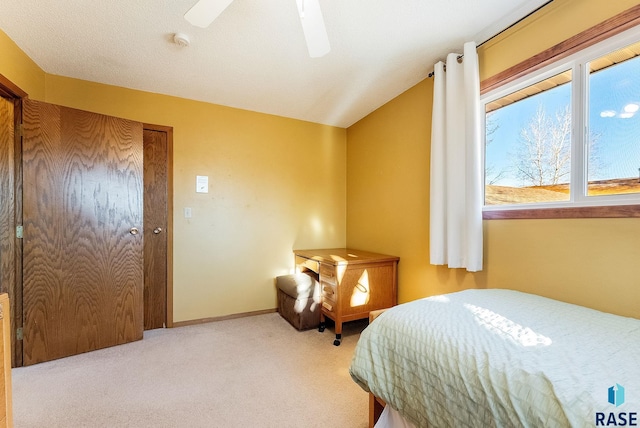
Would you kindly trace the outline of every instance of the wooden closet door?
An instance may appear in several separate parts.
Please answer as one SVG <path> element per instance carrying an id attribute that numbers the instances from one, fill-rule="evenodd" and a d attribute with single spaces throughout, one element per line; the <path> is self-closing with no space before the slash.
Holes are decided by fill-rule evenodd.
<path id="1" fill-rule="evenodd" d="M 167 319 L 167 255 L 168 251 L 167 232 L 168 189 L 167 178 L 168 174 L 167 155 L 167 132 L 144 129 L 143 134 L 144 158 L 144 222 L 146 226 L 144 233 L 144 329 L 148 330 L 166 327 Z"/>
<path id="2" fill-rule="evenodd" d="M 15 171 L 14 160 L 14 106 L 12 101 L 0 97 L 0 293 L 7 293 L 13 290 L 13 284 L 15 280 L 15 225 L 14 216 L 15 212 L 14 189 L 15 185 L 14 178 Z"/>
<path id="3" fill-rule="evenodd" d="M 23 220 L 24 228 L 23 249 L 24 366 L 141 339 L 143 335 L 143 235 L 142 220 L 143 194 L 142 165 L 143 161 L 142 124 L 135 122 L 25 99 L 23 110 L 24 130 L 23 153 Z"/>

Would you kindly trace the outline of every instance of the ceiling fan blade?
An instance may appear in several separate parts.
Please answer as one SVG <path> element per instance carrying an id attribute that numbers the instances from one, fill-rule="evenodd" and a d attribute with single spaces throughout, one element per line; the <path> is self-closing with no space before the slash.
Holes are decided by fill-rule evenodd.
<path id="1" fill-rule="evenodd" d="M 184 17 L 188 22 L 197 27 L 206 28 L 230 5 L 233 0 L 199 0 L 190 10 L 185 13 Z"/>
<path id="2" fill-rule="evenodd" d="M 300 18 L 308 50 L 310 57 L 315 58 L 321 57 L 327 54 L 331 50 L 322 14 L 318 0 L 296 0 Z"/>

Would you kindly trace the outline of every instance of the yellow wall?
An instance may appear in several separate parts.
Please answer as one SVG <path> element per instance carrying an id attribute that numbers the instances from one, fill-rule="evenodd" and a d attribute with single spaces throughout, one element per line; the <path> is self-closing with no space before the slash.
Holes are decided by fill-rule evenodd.
<path id="1" fill-rule="evenodd" d="M 45 87 L 45 72 L 33 62 L 4 32 L 0 30 L 0 73 L 14 84 L 29 94 L 32 99 L 44 99 Z"/>
<path id="2" fill-rule="evenodd" d="M 428 78 L 347 129 L 347 246 L 370 249 L 399 256 L 399 300 L 403 302 L 430 295 L 468 288 L 509 288 L 538 294 L 628 316 L 640 317 L 640 219 L 510 220 L 484 221 L 485 255 L 483 272 L 475 274 L 430 265 L 428 253 L 430 132 L 433 80 Z M 604 2 L 600 0 L 555 0 L 551 5 L 480 48 L 481 79 L 489 77 L 599 22 L 635 5 L 637 1 Z"/>
<path id="3" fill-rule="evenodd" d="M 347 132 L 347 245 L 352 248 L 365 249 L 399 256 L 399 302 L 405 302 L 429 295 L 483 286 L 484 275 L 471 275 L 462 270 L 453 270 L 429 265 L 429 182 L 431 111 L 433 79 L 427 79 L 385 105 L 349 128 Z"/>
<path id="4" fill-rule="evenodd" d="M 174 279 L 174 322 L 276 308 L 274 277 L 293 270 L 293 248 L 343 247 L 346 242 L 346 130 L 338 128 L 199 102 L 50 75 L 42 72 L 43 89 L 38 88 L 38 79 L 18 80 L 19 71 L 33 64 L 24 53 L 19 52 L 12 60 L 0 62 L 0 73 L 16 83 L 25 82 L 23 88 L 33 98 L 57 104 L 174 128 Z M 196 175 L 209 175 L 209 194 L 199 194 L 195 192 Z M 192 207 L 192 219 L 184 219 L 183 207 Z M 0 49 L 5 49 L 7 37 L 2 34 Z"/>
<path id="5" fill-rule="evenodd" d="M 480 65 L 480 80 L 488 78 L 545 50 L 605 20 L 639 4 L 638 0 L 618 0 L 614 1 L 592 0 L 555 0 L 525 20 L 482 45 L 478 50 Z"/>
<path id="6" fill-rule="evenodd" d="M 171 97 L 48 75 L 46 86 L 47 102 L 54 103 L 155 124 L 174 127 L 174 321 L 205 318 L 275 308 L 274 277 L 293 270 L 293 248 L 344 247 L 346 240 L 345 203 L 346 133 L 344 129 Z M 195 193 L 196 174 L 209 176 L 209 194 Z M 192 207 L 192 219 L 184 218 L 183 207 Z"/>

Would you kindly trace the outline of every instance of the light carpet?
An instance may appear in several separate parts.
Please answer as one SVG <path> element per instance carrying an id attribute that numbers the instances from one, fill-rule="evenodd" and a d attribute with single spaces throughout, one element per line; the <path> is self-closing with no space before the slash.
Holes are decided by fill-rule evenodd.
<path id="1" fill-rule="evenodd" d="M 333 346 L 334 332 L 329 327 L 323 334 L 314 329 L 300 333 L 276 313 L 178 328 L 148 331 L 140 341 L 27 367 L 13 369 L 13 399 L 15 427 L 254 427 L 325 427 L 365 428 L 368 420 L 368 395 L 349 378 L 348 369 L 359 334 L 366 325 L 365 320 L 344 324 L 342 346 Z"/>

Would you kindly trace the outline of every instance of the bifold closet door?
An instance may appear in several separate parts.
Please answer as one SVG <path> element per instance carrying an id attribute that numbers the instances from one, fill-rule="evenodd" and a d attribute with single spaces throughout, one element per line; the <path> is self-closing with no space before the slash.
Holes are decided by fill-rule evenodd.
<path id="1" fill-rule="evenodd" d="M 141 339 L 143 334 L 143 128 L 141 123 L 25 99 L 23 107 L 24 132 L 23 143 L 23 306 L 24 312 L 23 345 L 24 366 Z"/>
<path id="2" fill-rule="evenodd" d="M 0 97 L 0 293 L 7 293 L 12 290 L 15 279 L 15 223 L 14 216 L 15 208 L 14 189 L 15 185 L 14 178 L 15 171 L 14 158 L 14 106 L 13 101 Z"/>
<path id="3" fill-rule="evenodd" d="M 148 330 L 166 327 L 167 319 L 167 264 L 168 244 L 167 239 L 168 225 L 167 221 L 168 201 L 168 176 L 167 153 L 168 149 L 167 132 L 147 129 L 143 130 L 144 158 L 144 222 L 146 226 L 144 235 L 144 329 Z"/>

